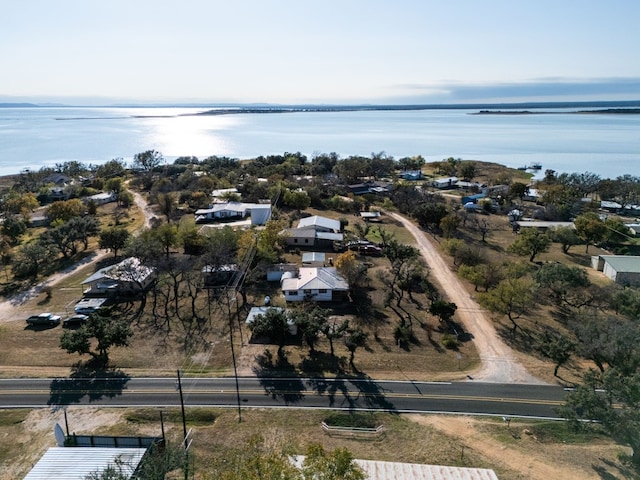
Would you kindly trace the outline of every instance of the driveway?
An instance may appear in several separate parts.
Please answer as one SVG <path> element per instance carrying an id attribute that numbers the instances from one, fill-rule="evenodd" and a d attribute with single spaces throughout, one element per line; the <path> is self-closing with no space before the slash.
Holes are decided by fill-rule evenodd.
<path id="1" fill-rule="evenodd" d="M 545 383 L 530 374 L 515 358 L 512 351 L 499 337 L 492 323 L 483 310 L 466 289 L 422 230 L 404 216 L 391 212 L 386 212 L 390 217 L 398 221 L 414 236 L 417 246 L 430 269 L 430 278 L 434 280 L 439 284 L 449 300 L 457 305 L 456 317 L 464 326 L 465 330 L 473 336 L 473 341 L 480 355 L 482 364 L 480 369 L 469 376 L 475 380 L 483 382 L 541 384 Z"/>

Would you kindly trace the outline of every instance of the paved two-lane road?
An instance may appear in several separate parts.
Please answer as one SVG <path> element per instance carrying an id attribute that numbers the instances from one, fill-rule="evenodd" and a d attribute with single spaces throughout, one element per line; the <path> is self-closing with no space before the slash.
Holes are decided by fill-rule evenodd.
<path id="1" fill-rule="evenodd" d="M 448 413 L 557 418 L 554 408 L 562 403 L 565 391 L 562 387 L 545 385 L 523 385 L 468 382 L 452 383 L 398 382 L 346 379 L 290 378 L 239 378 L 240 405 L 244 408 L 282 408 L 365 409 L 402 412 Z M 179 405 L 179 396 L 176 389 L 176 380 L 171 378 L 123 378 L 57 379 L 0 379 L 0 408 L 19 407 L 35 408 L 74 405 L 89 405 L 110 407 L 143 406 L 165 407 Z M 182 382 L 186 406 L 237 407 L 237 397 L 234 379 L 185 378 Z"/>

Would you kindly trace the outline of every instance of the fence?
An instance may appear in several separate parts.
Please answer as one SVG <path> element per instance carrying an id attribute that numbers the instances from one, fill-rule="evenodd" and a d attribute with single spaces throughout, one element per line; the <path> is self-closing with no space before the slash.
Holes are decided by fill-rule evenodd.
<path id="1" fill-rule="evenodd" d="M 328 434 L 349 435 L 378 436 L 385 432 L 384 424 L 374 428 L 360 427 L 331 426 L 322 421 L 321 427 L 324 432 Z"/>

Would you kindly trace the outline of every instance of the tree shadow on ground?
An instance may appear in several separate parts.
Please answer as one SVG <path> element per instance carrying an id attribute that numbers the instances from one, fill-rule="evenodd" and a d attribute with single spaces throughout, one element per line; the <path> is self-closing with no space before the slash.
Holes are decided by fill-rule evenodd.
<path id="1" fill-rule="evenodd" d="M 352 375 L 342 375 L 335 378 L 332 388 L 334 392 L 339 390 L 343 393 L 346 402 L 350 410 L 360 408 L 366 408 L 391 412 L 396 412 L 396 407 L 386 398 L 384 389 L 370 377 L 362 372 Z M 356 391 L 352 392 L 348 389 L 347 383 L 356 387 Z M 350 393 L 356 393 L 355 396 Z"/>
<path id="2" fill-rule="evenodd" d="M 53 379 L 50 384 L 50 397 L 47 405 L 58 407 L 82 402 L 87 399 L 89 403 L 106 398 L 113 398 L 122 394 L 130 378 L 127 374 L 114 368 L 102 367 L 91 361 L 84 363 L 80 362 L 74 366 L 70 377 Z"/>
<path id="3" fill-rule="evenodd" d="M 501 339 L 509 346 L 521 352 L 532 354 L 535 353 L 533 332 L 525 328 L 519 327 L 515 331 L 511 328 L 501 324 L 496 326 L 496 330 Z"/>
<path id="4" fill-rule="evenodd" d="M 640 478 L 640 472 L 637 467 L 634 467 L 633 464 L 627 464 L 620 462 L 616 462 L 603 458 L 599 458 L 599 460 L 619 473 L 622 478 L 629 479 L 629 478 L 634 479 Z M 607 471 L 604 466 L 596 465 L 592 465 L 593 470 L 604 480 L 617 480 L 621 478 Z"/>
<path id="5" fill-rule="evenodd" d="M 337 374 L 345 373 L 346 362 L 344 357 L 338 357 L 327 352 L 326 352 L 316 350 L 301 361 L 299 365 L 300 370 L 303 375 L 309 377 L 316 375 L 322 375 L 326 372 L 331 372 Z"/>
<path id="6" fill-rule="evenodd" d="M 253 367 L 253 371 L 259 379 L 260 383 L 264 389 L 266 393 L 274 399 L 281 399 L 286 405 L 293 404 L 300 402 L 304 397 L 305 386 L 294 366 L 289 362 L 286 352 L 281 352 L 274 358 L 270 350 L 266 349 L 263 354 L 256 356 L 256 363 L 258 364 Z"/>

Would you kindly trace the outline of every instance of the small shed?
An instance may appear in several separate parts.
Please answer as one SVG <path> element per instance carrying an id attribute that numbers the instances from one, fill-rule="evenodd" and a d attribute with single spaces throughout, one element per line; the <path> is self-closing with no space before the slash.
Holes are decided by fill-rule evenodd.
<path id="1" fill-rule="evenodd" d="M 281 281 L 282 277 L 285 272 L 292 272 L 297 275 L 298 265 L 291 263 L 281 263 L 279 264 L 275 264 L 267 268 L 267 281 Z"/>
<path id="2" fill-rule="evenodd" d="M 593 256 L 591 263 L 593 268 L 604 273 L 604 275 L 619 284 L 626 286 L 640 286 L 640 256 L 612 255 L 600 255 L 598 256 Z"/>
<path id="3" fill-rule="evenodd" d="M 325 266 L 326 254 L 321 252 L 304 252 L 302 255 L 302 265 L 305 267 L 321 267 Z"/>

